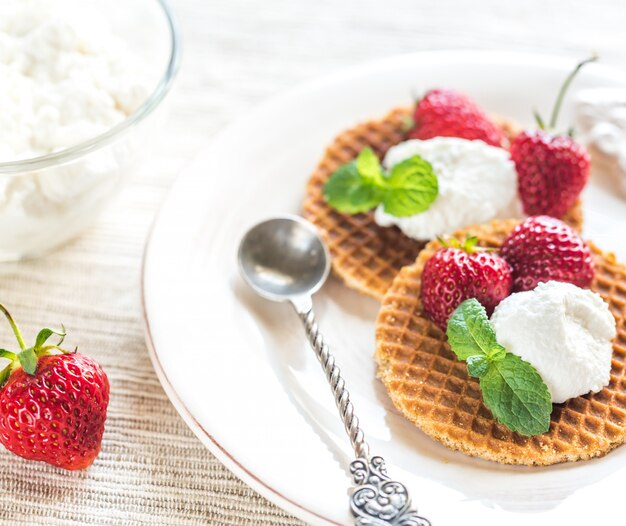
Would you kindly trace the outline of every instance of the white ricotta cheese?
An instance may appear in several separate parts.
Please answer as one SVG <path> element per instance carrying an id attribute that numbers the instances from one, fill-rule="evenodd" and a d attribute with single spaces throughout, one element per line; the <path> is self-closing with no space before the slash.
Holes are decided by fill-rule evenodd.
<path id="1" fill-rule="evenodd" d="M 406 236 L 420 240 L 426 240 L 451 233 L 456 230 L 473 224 L 482 223 L 499 218 L 521 217 L 521 208 L 517 195 L 517 180 L 515 168 L 506 150 L 488 145 L 481 141 L 470 141 L 458 138 L 439 137 L 427 140 L 411 140 L 398 144 L 389 150 L 382 164 L 388 169 L 416 154 L 430 162 L 438 179 L 439 193 L 435 201 L 426 212 L 408 217 L 396 217 L 385 213 L 381 204 L 375 212 L 375 221 L 382 226 L 398 226 Z"/>
<path id="2" fill-rule="evenodd" d="M 34 157 L 59 151 L 102 134 L 119 123 L 136 110 L 148 95 L 135 60 L 118 37 L 106 31 L 105 24 L 96 16 L 76 20 L 76 13 L 61 8 L 63 3 L 47 0 L 2 0 L 0 7 L 0 163 Z"/>
<path id="3" fill-rule="evenodd" d="M 104 9 L 116 12 L 116 7 L 103 5 L 103 11 L 94 10 L 92 3 L 62 0 L 0 0 L 0 162 L 11 162 L 57 152 L 98 136 L 121 122 L 137 110 L 156 83 L 147 57 L 158 56 L 158 46 L 146 38 L 153 26 L 148 21 L 136 21 L 133 33 L 127 32 Z M 153 113 L 149 120 L 129 129 L 114 142 L 65 164 L 59 164 L 39 170 L 0 175 L 0 260 L 9 260 L 38 255 L 74 236 L 84 228 L 112 197 L 128 174 L 133 170 L 157 129 L 162 118 Z M 139 40 L 151 47 L 138 45 Z"/>
<path id="4" fill-rule="evenodd" d="M 612 341 L 616 334 L 616 324 L 607 304 L 598 294 L 568 283 L 552 281 L 538 285 L 534 290 L 515 293 L 503 300 L 496 308 L 491 318 L 498 342 L 510 352 L 516 354 L 534 366 L 548 387 L 553 403 L 561 403 L 571 398 L 591 392 L 598 392 L 609 383 L 612 353 Z"/>

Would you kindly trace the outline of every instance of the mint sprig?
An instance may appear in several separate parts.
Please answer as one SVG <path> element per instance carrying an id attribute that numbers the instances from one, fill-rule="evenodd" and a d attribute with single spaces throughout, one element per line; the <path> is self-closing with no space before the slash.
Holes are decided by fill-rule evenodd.
<path id="1" fill-rule="evenodd" d="M 447 334 L 450 346 L 460 360 L 466 361 L 469 374 L 478 378 L 484 402 L 498 421 L 510 429 L 524 435 L 533 435 L 545 433 L 549 429 L 552 407 L 550 394 L 541 377 L 533 366 L 516 355 L 508 352 L 497 342 L 495 333 L 484 308 L 476 299 L 472 298 L 461 303 L 453 313 L 448 321 Z"/>
<path id="2" fill-rule="evenodd" d="M 330 206 L 343 213 L 354 214 L 366 212 L 382 204 L 385 212 L 398 217 L 410 216 L 424 212 L 431 206 L 438 194 L 438 181 L 429 162 L 416 155 L 395 165 L 388 174 L 384 173 L 379 160 L 371 148 L 364 148 L 355 160 L 342 166 L 335 171 L 325 185 L 323 191 L 324 198 Z"/>

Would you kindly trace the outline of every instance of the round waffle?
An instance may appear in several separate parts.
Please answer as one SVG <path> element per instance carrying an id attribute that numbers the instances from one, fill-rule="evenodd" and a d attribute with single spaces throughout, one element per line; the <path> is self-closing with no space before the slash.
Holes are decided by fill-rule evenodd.
<path id="1" fill-rule="evenodd" d="M 378 373 L 395 405 L 407 418 L 428 435 L 450 448 L 477 457 L 509 464 L 544 465 L 602 456 L 626 440 L 626 267 L 616 262 L 612 254 L 604 253 L 590 243 L 596 267 L 596 273 L 591 289 L 599 293 L 608 304 L 617 321 L 617 335 L 614 341 L 610 384 L 598 393 L 574 398 L 553 407 L 549 432 L 530 437 L 512 432 L 495 420 L 483 403 L 478 381 L 467 374 L 466 364 L 459 361 L 449 347 L 445 334 L 424 316 L 420 298 L 421 274 L 426 262 L 441 246 L 438 241 L 432 241 L 422 251 L 414 264 L 401 270 L 385 296 L 378 317 L 376 330 Z M 481 246 L 497 248 L 518 223 L 515 219 L 467 228 L 457 235 L 476 235 Z"/>
<path id="2" fill-rule="evenodd" d="M 397 227 L 381 227 L 376 224 L 373 212 L 355 215 L 342 214 L 328 206 L 323 197 L 323 186 L 334 171 L 342 165 L 353 160 L 364 147 L 370 146 L 382 160 L 390 147 L 406 140 L 407 122 L 410 116 L 410 108 L 397 108 L 381 119 L 365 122 L 343 132 L 328 146 L 324 156 L 309 180 L 303 210 L 304 217 L 316 225 L 327 244 L 331 254 L 333 270 L 350 287 L 375 298 L 381 300 L 397 273 L 402 267 L 413 263 L 426 243 L 409 239 Z M 580 204 L 576 203 L 563 219 L 579 231 L 583 222 Z M 512 122 L 502 120 L 498 122 L 507 137 L 513 137 L 518 129 Z"/>

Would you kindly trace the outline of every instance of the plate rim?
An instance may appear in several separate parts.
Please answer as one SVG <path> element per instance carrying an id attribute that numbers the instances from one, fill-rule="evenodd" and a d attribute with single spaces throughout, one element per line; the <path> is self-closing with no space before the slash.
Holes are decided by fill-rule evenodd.
<path id="1" fill-rule="evenodd" d="M 222 137 L 229 135 L 232 129 L 236 129 L 244 113 L 238 113 L 207 142 L 188 162 L 184 163 L 158 207 L 147 233 L 140 266 L 140 302 L 144 336 L 149 357 L 158 378 L 168 398 L 185 423 L 203 444 L 222 464 L 247 485 L 262 496 L 285 511 L 308 523 L 323 526 L 344 526 L 339 523 L 292 500 L 244 466 L 233 454 L 199 423 L 184 403 L 169 379 L 167 374 L 162 366 L 154 343 L 147 311 L 146 296 L 146 268 L 148 264 L 148 255 L 163 211 L 182 175 L 195 161 L 215 148 Z M 252 112 L 261 114 L 280 102 L 287 101 L 302 94 L 369 70 L 417 59 L 429 60 L 453 57 L 457 59 L 498 61 L 498 59 L 514 57 L 519 63 L 530 62 L 537 67 L 544 67 L 574 58 L 572 53 L 548 54 L 512 50 L 452 49 L 427 50 L 396 54 L 381 58 L 360 62 L 354 65 L 332 71 L 312 79 L 305 79 L 294 86 L 262 101 Z M 598 63 L 595 67 L 600 67 L 607 76 L 619 77 L 622 82 L 626 81 L 626 71 L 614 65 Z"/>
<path id="2" fill-rule="evenodd" d="M 149 231 L 142 258 L 141 269 L 141 286 L 140 286 L 142 317 L 144 328 L 144 335 L 149 357 L 158 378 L 168 398 L 185 423 L 209 451 L 232 473 L 255 491 L 285 511 L 308 523 L 314 521 L 321 526 L 344 526 L 305 507 L 282 494 L 278 489 L 274 488 L 244 466 L 200 424 L 183 402 L 170 381 L 159 359 L 153 340 L 145 302 L 145 269 L 150 241 L 157 221 L 156 216 Z"/>

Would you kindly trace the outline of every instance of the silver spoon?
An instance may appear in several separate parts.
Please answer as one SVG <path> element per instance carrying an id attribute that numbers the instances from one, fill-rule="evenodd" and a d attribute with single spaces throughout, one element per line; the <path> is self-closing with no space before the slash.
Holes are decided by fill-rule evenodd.
<path id="1" fill-rule="evenodd" d="M 327 278 L 330 270 L 330 256 L 327 248 L 312 225 L 298 216 L 285 216 L 267 220 L 256 225 L 245 234 L 240 244 L 238 255 L 239 268 L 243 277 L 256 293 L 269 300 L 279 302 L 290 301 L 303 323 L 307 337 L 321 364 L 334 395 L 336 404 L 355 453 L 356 459 L 350 463 L 350 471 L 355 485 L 350 495 L 350 507 L 357 526 L 429 526 L 430 522 L 413 510 L 406 486 L 388 478 L 384 459 L 379 456 L 370 456 L 369 449 L 339 369 L 320 333 L 313 313 L 312 294 L 319 290 Z"/>

